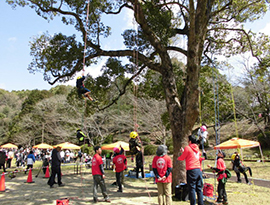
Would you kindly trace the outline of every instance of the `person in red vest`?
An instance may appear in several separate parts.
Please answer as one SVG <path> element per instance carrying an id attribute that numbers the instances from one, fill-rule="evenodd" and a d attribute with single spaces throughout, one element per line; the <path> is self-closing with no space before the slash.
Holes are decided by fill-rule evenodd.
<path id="1" fill-rule="evenodd" d="M 104 170 L 103 161 L 101 156 L 102 150 L 100 146 L 95 146 L 97 147 L 94 147 L 95 154 L 92 159 L 92 173 L 94 182 L 93 191 L 93 197 L 94 203 L 97 203 L 98 201 L 97 193 L 98 185 L 100 186 L 105 202 L 110 202 L 110 200 L 106 190 L 105 180 L 105 174 Z"/>
<path id="2" fill-rule="evenodd" d="M 197 192 L 198 204 L 199 205 L 203 205 L 203 193 L 202 191 L 203 187 L 202 170 L 201 172 L 200 155 L 199 148 L 197 144 L 197 140 L 195 136 L 191 134 L 188 138 L 188 141 L 189 145 L 184 148 L 181 148 L 180 151 L 181 155 L 177 159 L 181 161 L 185 160 L 186 166 L 187 186 L 188 184 L 189 192 L 190 204 L 193 205 L 197 204 L 196 203 L 196 194 Z"/>
<path id="3" fill-rule="evenodd" d="M 155 180 L 157 184 L 158 192 L 158 201 L 159 205 L 164 205 L 162 204 L 171 205 L 172 203 L 171 189 L 172 177 L 172 172 L 171 174 L 172 168 L 172 163 L 171 159 L 167 154 L 167 146 L 163 145 L 161 145 L 157 148 L 156 155 L 153 159 L 152 164 L 153 171 L 155 176 Z M 163 197 L 165 194 L 165 201 L 163 201 Z"/>
<path id="4" fill-rule="evenodd" d="M 218 194 L 217 203 L 219 204 L 223 203 L 224 204 L 228 204 L 227 200 L 227 196 L 225 186 L 227 180 L 227 174 L 225 173 L 226 167 L 224 159 L 223 159 L 226 155 L 223 151 L 219 150 L 218 151 L 218 155 L 217 153 L 218 158 L 217 159 L 217 163 L 216 168 L 215 168 L 210 165 L 206 165 L 210 168 L 214 170 L 214 172 L 217 172 L 218 178 L 217 177 L 218 183 Z"/>
<path id="5" fill-rule="evenodd" d="M 127 164 L 127 160 L 125 155 L 122 154 L 123 153 L 123 149 L 121 146 L 121 154 L 119 149 L 120 148 L 115 147 L 113 150 L 115 154 L 115 157 L 113 159 L 113 163 L 115 167 L 116 177 L 116 181 L 119 188 L 118 188 L 117 192 L 122 192 L 122 182 L 121 182 L 123 177 L 123 173 L 126 168 Z"/>

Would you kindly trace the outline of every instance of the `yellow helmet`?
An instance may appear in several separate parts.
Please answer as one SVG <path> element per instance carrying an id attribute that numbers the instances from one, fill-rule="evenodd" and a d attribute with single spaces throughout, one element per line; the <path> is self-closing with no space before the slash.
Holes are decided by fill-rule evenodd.
<path id="1" fill-rule="evenodd" d="M 138 135 L 138 133 L 134 131 L 133 130 L 130 134 L 130 138 L 136 138 Z"/>

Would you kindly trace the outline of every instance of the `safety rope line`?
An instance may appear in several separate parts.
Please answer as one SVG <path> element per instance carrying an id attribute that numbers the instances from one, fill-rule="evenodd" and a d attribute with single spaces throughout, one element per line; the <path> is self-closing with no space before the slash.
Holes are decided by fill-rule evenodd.
<path id="1" fill-rule="evenodd" d="M 87 33 L 88 29 L 88 25 L 89 15 L 89 10 L 90 0 L 88 0 L 87 10 L 86 21 L 86 28 L 85 33 L 84 44 L 84 48 L 83 63 L 83 73 L 85 70 L 85 63 L 86 49 L 87 39 L 88 31 Z"/>
<path id="2" fill-rule="evenodd" d="M 137 83 L 138 77 L 137 75 L 134 79 L 134 83 L 133 87 L 134 97 L 135 98 L 134 102 L 133 113 L 134 131 L 138 132 L 138 130 L 139 126 L 137 121 L 138 105 L 138 87 Z M 133 26 L 135 31 L 136 31 L 136 35 L 134 35 L 134 43 L 136 47 L 133 49 L 134 67 L 134 72 L 135 74 L 138 70 L 138 61 L 139 63 L 138 54 L 138 24 L 136 29 L 135 28 L 135 18 L 133 18 Z M 143 167 L 143 171 L 144 169 L 144 164 L 145 160 L 144 159 L 144 151 L 143 144 L 138 134 L 138 138 L 140 142 L 141 146 L 142 157 Z M 139 7 L 139 2 L 135 1 L 134 8 L 134 12 L 137 12 L 137 16 L 139 17 L 139 11 L 138 13 Z M 151 197 L 150 192 L 147 186 L 146 180 L 145 176 L 143 179 L 145 183 L 145 187 L 147 191 L 148 195 L 151 201 Z"/>
<path id="3" fill-rule="evenodd" d="M 219 98 L 218 93 L 219 89 L 217 81 L 217 74 L 214 70 L 216 67 L 212 59 L 213 59 L 213 53 L 211 57 L 212 71 L 212 78 L 213 84 L 214 102 L 215 119 L 215 123 L 214 127 L 215 129 L 215 133 L 216 145 L 220 144 L 220 130 L 219 113 Z M 217 190 L 216 180 L 216 176 L 214 173 L 214 190 Z M 215 164 L 215 168 L 217 163 L 217 159 L 216 157 Z M 219 149 L 217 149 L 216 153 L 218 153 Z"/>
<path id="4" fill-rule="evenodd" d="M 85 65 L 86 51 L 87 39 L 88 31 L 89 15 L 90 0 L 88 0 L 87 9 L 86 19 L 86 23 L 85 27 L 86 27 L 85 31 L 84 42 L 84 46 L 83 63 L 83 73 L 85 70 Z M 84 189 L 83 185 L 84 179 L 82 175 L 82 165 L 80 165 L 81 184 L 82 189 L 81 189 L 82 191 L 82 195 L 84 199 Z M 82 129 L 80 130 L 83 130 L 84 126 L 84 117 L 86 110 L 86 105 L 87 101 L 85 98 L 84 109 L 82 115 L 82 127 L 81 125 Z M 85 150 L 85 136 L 84 138 L 84 144 L 83 146 Z"/>

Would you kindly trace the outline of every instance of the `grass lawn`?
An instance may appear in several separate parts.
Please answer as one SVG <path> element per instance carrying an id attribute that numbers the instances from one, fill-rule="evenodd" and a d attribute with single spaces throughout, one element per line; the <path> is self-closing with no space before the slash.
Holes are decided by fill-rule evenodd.
<path id="1" fill-rule="evenodd" d="M 0 204 L 27 205 L 51 205 L 56 204 L 56 200 L 60 198 L 66 197 L 70 198 L 70 204 L 75 205 L 79 205 L 92 204 L 92 192 L 93 182 L 91 173 L 91 169 L 87 169 L 83 166 L 81 166 L 81 174 L 74 174 L 74 166 L 62 166 L 63 182 L 67 185 L 64 187 L 57 187 L 51 190 L 47 184 L 46 185 L 48 179 L 44 178 L 43 172 L 40 173 L 39 177 L 35 177 L 39 170 L 38 167 L 41 167 L 41 162 L 36 162 L 34 168 L 32 176 L 35 183 L 31 184 L 24 183 L 28 177 L 22 172 L 18 173 L 15 179 L 10 179 L 6 175 L 6 184 L 7 190 L 0 193 Z M 111 185 L 115 180 L 115 173 L 110 170 L 106 170 L 106 178 L 105 180 L 108 192 L 112 201 L 111 204 L 124 205 L 157 204 L 157 187 L 152 178 L 142 179 L 134 179 L 125 177 L 124 188 L 124 193 L 116 193 L 117 187 Z M 252 205 L 259 204 L 263 205 L 270 204 L 269 188 L 266 188 L 253 185 L 239 184 L 232 181 L 228 181 L 226 187 L 229 204 L 234 205 Z M 244 163 L 252 168 L 254 174 L 254 178 L 269 179 L 268 173 L 270 173 L 270 163 L 250 162 L 252 163 Z M 148 166 L 151 162 L 154 156 L 145 156 L 145 167 L 148 168 Z M 213 184 L 217 188 L 217 182 L 212 178 L 204 179 L 204 182 Z M 173 201 L 173 205 L 181 204 L 188 205 L 190 202 L 177 201 Z M 215 161 L 209 160 L 204 163 L 213 165 Z M 132 167 L 136 165 L 128 159 L 129 165 Z M 226 161 L 228 167 L 230 167 L 230 162 Z M 99 194 L 101 200 L 102 198 L 99 188 Z M 8 171 L 14 170 L 14 163 L 13 168 Z M 100 204 L 109 204 L 101 202 Z"/>

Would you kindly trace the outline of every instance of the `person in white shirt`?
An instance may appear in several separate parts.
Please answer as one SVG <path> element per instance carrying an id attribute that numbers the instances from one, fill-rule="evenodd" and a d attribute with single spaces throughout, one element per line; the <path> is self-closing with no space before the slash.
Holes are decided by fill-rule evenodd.
<path id="1" fill-rule="evenodd" d="M 12 149 L 11 148 L 8 152 L 7 157 L 8 157 L 7 162 L 7 168 L 11 168 L 11 164 L 12 160 L 14 157 L 14 153 Z"/>
<path id="2" fill-rule="evenodd" d="M 208 127 L 204 124 L 202 124 L 202 125 L 198 131 L 198 135 L 200 144 L 202 148 L 203 155 L 206 156 L 206 153 L 204 148 L 204 144 L 206 143 L 208 135 L 207 128 Z"/>

